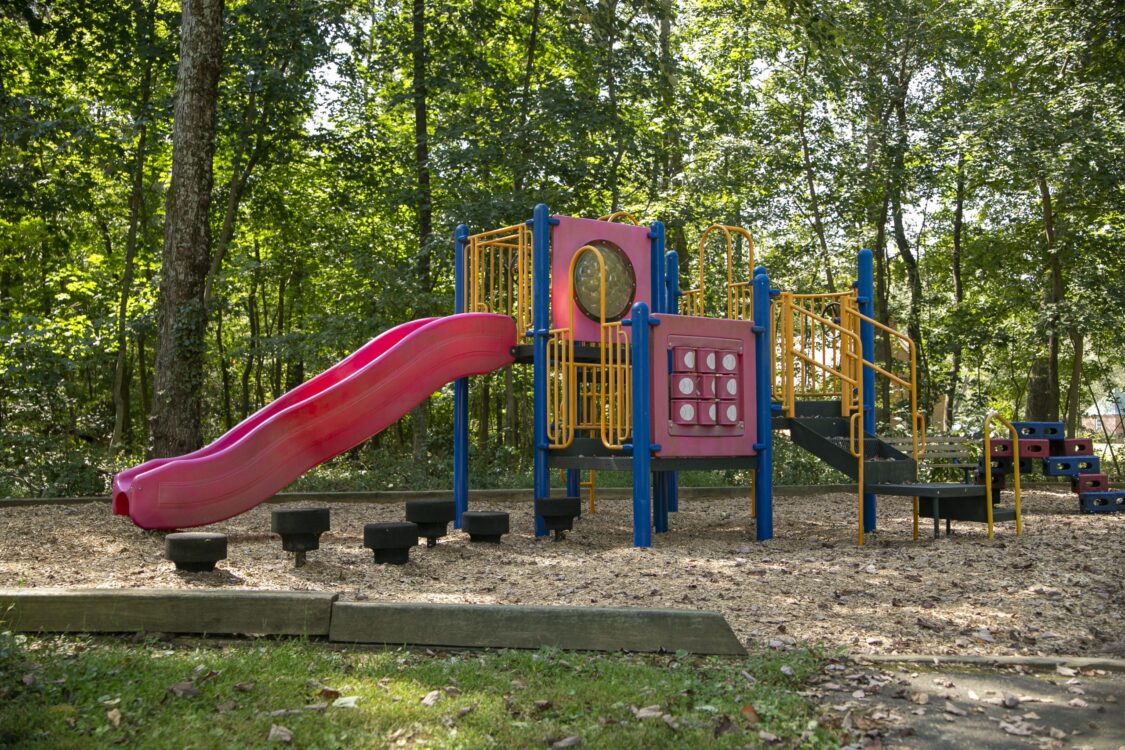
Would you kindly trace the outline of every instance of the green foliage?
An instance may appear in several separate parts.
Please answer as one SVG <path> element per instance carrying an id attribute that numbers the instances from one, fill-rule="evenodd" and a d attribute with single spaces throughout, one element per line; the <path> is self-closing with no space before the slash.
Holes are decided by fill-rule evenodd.
<path id="1" fill-rule="evenodd" d="M 1125 298 L 1125 206 L 1120 195 L 1125 136 L 1119 15 L 1112 3 L 973 0 L 953 7 L 928 0 L 850 0 L 845 3 L 612 0 L 566 3 L 502 0 L 427 3 L 425 39 L 434 238 L 421 250 L 418 236 L 410 5 L 391 1 L 250 1 L 227 4 L 212 223 L 218 254 L 209 307 L 204 433 L 210 438 L 395 323 L 452 309 L 452 228 L 459 222 L 480 230 L 522 221 L 539 201 L 561 212 L 597 217 L 619 207 L 665 222 L 682 261 L 683 288 L 695 287 L 698 232 L 714 221 L 747 226 L 775 284 L 800 292 L 848 286 L 859 246 L 887 247 L 887 318 L 904 327 L 917 314 L 924 355 L 923 407 L 951 396 L 954 431 L 972 432 L 991 408 L 1020 416 L 1028 401 L 1028 373 L 1047 353 L 1047 331 L 1061 332 L 1060 379 L 1065 392 L 1078 339 L 1083 343 L 1080 406 L 1124 383 L 1125 339 L 1120 300 Z M 155 337 L 155 312 L 181 9 L 159 0 L 121 0 L 97 5 L 66 0 L 45 6 L 21 2 L 0 8 L 0 494 L 88 493 L 104 490 L 113 471 L 145 453 Z M 447 390 L 430 401 L 429 460 L 412 459 L 411 419 L 303 481 L 301 485 L 438 486 L 447 481 L 452 402 Z M 473 389 L 474 485 L 522 486 L 529 470 L 529 379 L 520 372 L 509 387 L 500 375 Z M 119 323 L 124 330 L 128 420 L 122 440 L 111 448 Z M 904 239 L 917 264 L 921 295 L 916 301 L 884 201 L 892 191 L 901 198 Z M 780 447 L 779 482 L 830 478 L 799 452 Z M 711 310 L 720 307 L 724 270 L 718 262 L 705 268 Z M 1054 199 L 1055 243 L 1045 241 L 1040 179 Z M 1063 299 L 1044 302 L 1053 260 L 1061 264 Z M 964 299 L 953 295 L 956 235 Z M 123 284 L 130 236 L 135 238 L 132 281 Z M 421 256 L 432 265 L 431 283 L 422 285 L 416 272 Z"/>

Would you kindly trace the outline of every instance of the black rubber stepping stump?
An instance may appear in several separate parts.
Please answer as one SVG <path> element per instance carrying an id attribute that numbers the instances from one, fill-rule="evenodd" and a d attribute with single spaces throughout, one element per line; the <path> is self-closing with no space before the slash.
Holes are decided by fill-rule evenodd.
<path id="1" fill-rule="evenodd" d="M 427 547 L 435 547 L 437 539 L 446 535 L 448 526 L 455 518 L 455 505 L 453 500 L 433 499 L 408 500 L 405 504 L 405 516 L 407 521 L 417 524 L 419 530 L 419 534 L 427 539 Z"/>
<path id="2" fill-rule="evenodd" d="M 364 547 L 373 549 L 375 563 L 404 564 L 409 561 L 409 549 L 417 544 L 419 535 L 419 529 L 417 524 L 410 522 L 367 523 L 364 528 Z"/>
<path id="3" fill-rule="evenodd" d="M 165 540 L 165 557 L 175 563 L 177 570 L 192 572 L 209 572 L 214 570 L 216 562 L 227 557 L 228 540 L 226 535 L 217 533 L 197 532 L 181 532 L 166 535 Z"/>
<path id="4" fill-rule="evenodd" d="M 547 530 L 554 532 L 554 539 L 558 541 L 564 538 L 565 532 L 572 529 L 574 520 L 581 513 L 581 500 L 577 497 L 561 497 L 557 498 L 544 498 L 535 500 L 535 513 L 542 518 Z"/>
<path id="5" fill-rule="evenodd" d="M 508 533 L 510 529 L 508 512 L 486 511 L 468 511 L 462 514 L 462 530 L 469 534 L 470 542 L 500 544 L 502 535 Z"/>
<path id="6" fill-rule="evenodd" d="M 271 510 L 271 531 L 281 536 L 283 550 L 294 553 L 295 568 L 305 565 L 307 552 L 319 549 L 320 534 L 330 529 L 330 512 L 328 508 L 283 508 Z"/>

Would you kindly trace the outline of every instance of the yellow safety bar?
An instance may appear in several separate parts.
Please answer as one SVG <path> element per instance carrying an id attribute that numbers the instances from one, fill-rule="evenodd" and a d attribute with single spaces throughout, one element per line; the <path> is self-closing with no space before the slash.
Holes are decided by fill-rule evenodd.
<path id="1" fill-rule="evenodd" d="M 840 400 L 842 416 L 848 416 L 859 407 L 858 385 L 861 380 L 860 365 L 862 357 L 858 328 L 847 315 L 841 315 L 840 323 L 814 312 L 809 301 L 836 295 L 795 295 L 784 291 L 778 301 L 780 330 L 778 354 L 780 383 L 775 387 L 787 415 L 793 416 L 797 397 L 834 397 Z"/>
<path id="2" fill-rule="evenodd" d="M 628 223 L 639 226 L 639 223 L 635 216 L 628 211 L 620 210 L 598 218 L 597 220 L 601 221 L 614 222 L 620 219 L 624 219 L 628 221 Z"/>
<path id="3" fill-rule="evenodd" d="M 592 514 L 596 513 L 596 470 L 589 470 L 588 474 L 590 478 L 586 481 L 579 481 L 579 486 L 580 490 L 584 488 L 588 490 L 588 512 Z M 564 483 L 566 482 L 567 469 L 560 469 L 561 478 Z"/>
<path id="4" fill-rule="evenodd" d="M 751 320 L 753 316 L 753 292 L 752 279 L 755 255 L 753 238 L 746 228 L 717 224 L 713 224 L 705 229 L 698 242 L 698 257 L 697 264 L 698 286 L 683 293 L 681 314 L 701 317 L 705 316 L 705 252 L 707 240 L 712 233 L 721 232 L 725 238 L 727 283 L 726 288 L 726 315 L 727 319 Z M 734 256 L 734 238 L 737 234 L 747 240 L 747 275 L 745 281 L 735 281 Z"/>
<path id="5" fill-rule="evenodd" d="M 1019 436 L 1018 431 L 1011 422 L 998 413 L 991 413 L 986 417 L 982 431 L 983 439 L 988 538 L 993 539 L 992 474 L 991 435 L 993 420 L 997 420 L 1007 428 L 1012 441 L 1013 465 L 1013 483 L 1015 510 L 1016 534 L 1022 534 L 1021 495 L 1019 464 Z"/>
<path id="6" fill-rule="evenodd" d="M 532 302 L 532 231 L 524 224 L 516 224 L 469 236 L 466 248 L 467 310 L 471 312 L 489 312 L 509 315 L 515 318 L 520 331 L 531 329 L 533 319 Z"/>

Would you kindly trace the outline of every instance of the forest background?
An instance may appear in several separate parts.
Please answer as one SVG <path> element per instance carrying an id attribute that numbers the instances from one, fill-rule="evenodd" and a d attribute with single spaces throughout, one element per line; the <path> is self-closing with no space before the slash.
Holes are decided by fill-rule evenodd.
<path id="1" fill-rule="evenodd" d="M 1103 0 L 583 0 L 555 4 L 537 0 L 228 0 L 196 0 L 221 10 L 215 140 L 199 355 L 204 363 L 198 410 L 200 437 L 210 441 L 248 414 L 400 321 L 452 311 L 452 228 L 464 222 L 477 231 L 523 221 L 540 201 L 556 212 L 595 217 L 621 208 L 668 225 L 670 247 L 689 259 L 701 230 L 715 222 L 748 227 L 776 286 L 810 292 L 848 287 L 859 248 L 872 247 L 877 263 L 877 314 L 920 341 L 923 409 L 945 401 L 947 418 L 930 429 L 970 435 L 994 407 L 1018 418 L 1061 419 L 1081 435 L 1080 412 L 1125 384 L 1125 158 L 1125 18 L 1118 4 Z M 184 9 L 174 0 L 3 0 L 0 14 L 0 496 L 104 493 L 113 473 L 153 452 L 154 375 L 176 83 Z M 447 388 L 391 429 L 305 478 L 305 488 L 438 488 L 449 484 L 452 396 Z M 482 486 L 526 485 L 531 452 L 527 373 L 510 371 L 473 381 L 473 482 Z M 782 450 L 781 481 L 822 479 L 814 462 Z"/>

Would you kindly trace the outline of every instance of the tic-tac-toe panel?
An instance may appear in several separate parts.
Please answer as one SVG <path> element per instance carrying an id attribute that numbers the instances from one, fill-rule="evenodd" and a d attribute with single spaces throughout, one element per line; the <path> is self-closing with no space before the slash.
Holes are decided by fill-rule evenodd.
<path id="1" fill-rule="evenodd" d="M 653 366 L 652 398 L 653 440 L 661 445 L 660 456 L 671 457 L 737 456 L 753 455 L 756 438 L 756 418 L 754 378 L 755 367 L 752 322 L 658 314 L 660 324 L 652 328 Z"/>

